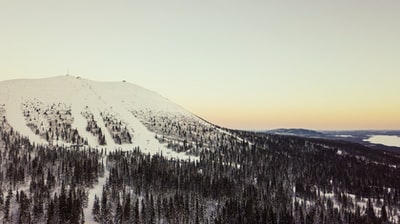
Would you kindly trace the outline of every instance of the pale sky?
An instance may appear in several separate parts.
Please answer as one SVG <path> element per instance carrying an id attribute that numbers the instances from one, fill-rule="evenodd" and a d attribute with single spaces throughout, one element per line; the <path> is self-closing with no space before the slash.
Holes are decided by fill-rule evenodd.
<path id="1" fill-rule="evenodd" d="M 66 74 L 68 69 L 70 74 L 101 81 L 115 81 L 126 80 L 157 92 L 202 117 L 216 124 L 232 128 L 249 129 L 268 129 L 284 127 L 319 129 L 400 129 L 400 0 L 374 0 L 297 1 L 207 0 L 195 1 L 185 0 L 135 1 L 71 0 L 67 1 L 41 0 L 0 0 L 0 80 L 20 78 L 40 78 Z"/>

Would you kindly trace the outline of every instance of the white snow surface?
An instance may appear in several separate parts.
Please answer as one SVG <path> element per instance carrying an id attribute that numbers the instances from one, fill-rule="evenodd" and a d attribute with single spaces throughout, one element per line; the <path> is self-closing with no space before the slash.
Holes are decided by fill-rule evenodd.
<path id="1" fill-rule="evenodd" d="M 340 134 L 342 135 L 335 135 L 335 137 L 347 138 L 351 138 L 354 136 L 350 135 Z"/>
<path id="2" fill-rule="evenodd" d="M 387 146 L 391 146 L 400 147 L 400 138 L 399 136 L 383 135 L 374 135 L 372 136 L 371 136 L 367 139 L 363 141 L 365 141 L 376 144 L 382 144 Z"/>
<path id="3" fill-rule="evenodd" d="M 143 152 L 153 154 L 162 152 L 164 156 L 182 159 L 188 159 L 197 160 L 197 157 L 187 155 L 184 153 L 177 153 L 158 142 L 154 133 L 149 130 L 130 112 L 134 110 L 147 110 L 156 113 L 166 113 L 182 115 L 190 118 L 200 120 L 198 118 L 178 105 L 174 103 L 154 92 L 133 84 L 125 82 L 99 82 L 68 75 L 50 78 L 40 79 L 19 79 L 0 82 L 0 104 L 5 104 L 6 118 L 10 124 L 15 130 L 28 137 L 33 142 L 40 144 L 48 144 L 46 140 L 35 134 L 26 124 L 21 107 L 22 103 L 28 101 L 40 101 L 48 104 L 59 103 L 63 103 L 71 106 L 71 112 L 74 120 L 71 126 L 77 129 L 80 136 L 87 139 L 90 146 L 110 150 L 120 149 L 125 150 L 130 150 L 138 146 Z M 134 136 L 131 144 L 125 144 L 119 145 L 114 143 L 111 135 L 106 128 L 100 113 L 106 111 L 111 113 L 127 125 L 128 129 L 132 131 Z M 103 131 L 107 144 L 106 146 L 99 146 L 95 137 L 85 130 L 86 126 L 86 120 L 80 113 L 87 107 L 90 109 L 98 125 Z"/>

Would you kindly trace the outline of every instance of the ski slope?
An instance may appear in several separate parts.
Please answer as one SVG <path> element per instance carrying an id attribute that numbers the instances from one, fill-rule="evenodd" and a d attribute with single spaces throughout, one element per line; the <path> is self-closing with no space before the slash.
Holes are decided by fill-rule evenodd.
<path id="1" fill-rule="evenodd" d="M 6 114 L 6 118 L 10 124 L 15 130 L 28 137 L 33 142 L 37 144 L 49 144 L 48 141 L 28 127 L 22 111 L 22 104 L 26 102 L 34 104 L 38 102 L 49 106 L 61 103 L 71 108 L 71 112 L 73 119 L 71 128 L 76 129 L 81 137 L 87 140 L 89 146 L 97 148 L 104 148 L 111 151 L 117 149 L 130 150 L 137 146 L 145 153 L 155 154 L 156 153 L 161 153 L 166 156 L 181 159 L 190 159 L 195 160 L 199 158 L 176 152 L 159 143 L 155 137 L 155 133 L 148 130 L 132 113 L 132 111 L 139 110 L 144 110 L 151 111 L 155 113 L 164 113 L 175 114 L 193 119 L 199 119 L 178 105 L 174 103 L 154 92 L 133 84 L 125 82 L 98 82 L 68 75 L 42 79 L 24 79 L 12 80 L 0 82 L 0 103 L 5 105 Z M 116 144 L 111 133 L 108 131 L 101 114 L 106 112 L 110 114 L 121 122 L 126 125 L 128 130 L 133 136 L 133 140 L 131 144 Z M 99 145 L 95 136 L 86 131 L 86 120 L 81 113 L 85 108 L 89 108 L 92 113 L 94 118 L 104 134 L 107 144 L 102 146 Z M 48 122 L 44 114 L 42 117 L 34 117 L 35 122 L 42 124 Z M 53 144 L 60 144 L 69 145 L 69 143 L 57 139 Z"/>

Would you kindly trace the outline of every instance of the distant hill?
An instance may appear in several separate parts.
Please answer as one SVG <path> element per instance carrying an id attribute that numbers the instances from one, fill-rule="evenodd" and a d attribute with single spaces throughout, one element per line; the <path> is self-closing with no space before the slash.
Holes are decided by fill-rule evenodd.
<path id="1" fill-rule="evenodd" d="M 327 136 L 324 133 L 313 130 L 297 128 L 285 129 L 281 128 L 283 129 L 276 129 L 272 130 L 264 131 L 264 133 L 274 134 L 283 135 L 290 135 L 306 137 L 318 138 L 322 138 Z"/>
<path id="2" fill-rule="evenodd" d="M 285 129 L 284 127 L 280 129 L 275 129 L 261 132 L 263 133 L 279 135 L 294 136 L 309 138 L 313 138 L 335 140 L 353 142 L 357 143 L 376 149 L 387 150 L 396 152 L 400 152 L 400 147 L 393 146 L 375 143 L 371 143 L 368 139 L 372 136 L 382 135 L 389 136 L 400 136 L 400 130 L 357 130 L 351 131 L 347 130 L 343 131 L 317 131 L 308 129 L 294 128 Z"/>

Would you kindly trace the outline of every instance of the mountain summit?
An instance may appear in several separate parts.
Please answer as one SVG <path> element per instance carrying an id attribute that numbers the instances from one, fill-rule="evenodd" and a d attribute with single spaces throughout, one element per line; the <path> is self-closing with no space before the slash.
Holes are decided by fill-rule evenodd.
<path id="1" fill-rule="evenodd" d="M 171 101 L 154 92 L 133 84 L 124 81 L 118 82 L 98 82 L 68 75 L 42 79 L 26 79 L 12 80 L 0 82 L 0 105 L 7 121 L 17 132 L 29 137 L 31 141 L 41 144 L 73 145 L 97 147 L 102 147 L 112 150 L 120 148 L 125 149 L 131 149 L 137 147 L 151 154 L 158 153 L 186 159 L 189 152 L 199 139 L 195 139 L 197 132 L 206 130 L 212 135 L 221 131 L 214 126 L 202 120 Z M 169 148 L 177 148 L 181 149 L 173 151 Z"/>

